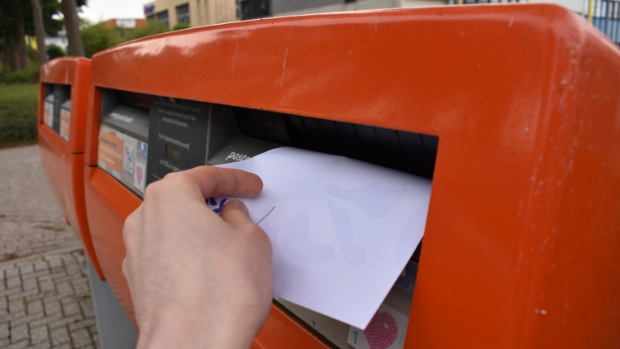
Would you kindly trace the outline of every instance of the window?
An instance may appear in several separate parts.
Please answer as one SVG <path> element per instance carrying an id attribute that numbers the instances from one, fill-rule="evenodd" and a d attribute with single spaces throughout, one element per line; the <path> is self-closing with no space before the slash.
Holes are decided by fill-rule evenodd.
<path id="1" fill-rule="evenodd" d="M 183 23 L 190 24 L 189 4 L 185 3 L 187 4 L 180 5 L 176 7 L 177 17 L 177 21 L 179 24 Z"/>
<path id="2" fill-rule="evenodd" d="M 169 20 L 168 13 L 167 9 L 156 14 L 157 20 L 159 23 L 165 25 L 169 27 Z"/>

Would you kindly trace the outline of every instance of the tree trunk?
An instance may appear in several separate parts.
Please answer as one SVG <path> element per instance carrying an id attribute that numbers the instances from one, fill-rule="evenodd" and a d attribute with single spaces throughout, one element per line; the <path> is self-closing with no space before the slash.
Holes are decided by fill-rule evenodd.
<path id="1" fill-rule="evenodd" d="M 39 65 L 43 65 L 47 60 L 47 55 L 45 43 L 45 33 L 41 7 L 39 0 L 31 0 L 31 5 L 33 14 L 33 19 L 35 30 L 35 34 L 37 41 L 37 45 L 39 61 Z"/>
<path id="2" fill-rule="evenodd" d="M 79 27 L 79 22 L 77 14 L 77 6 L 75 0 L 62 0 L 62 10 L 64 17 L 65 26 L 69 45 L 69 49 L 68 56 L 85 56 L 80 32 Z"/>
<path id="3" fill-rule="evenodd" d="M 8 57 L 9 67 L 11 71 L 15 71 L 19 69 L 18 58 L 17 50 L 15 48 L 14 39 L 14 35 L 12 35 L 13 33 L 9 31 L 7 34 L 5 38 L 6 42 L 6 53 Z"/>
<path id="4" fill-rule="evenodd" d="M 15 8 L 15 21 L 17 37 L 18 47 L 20 60 L 19 64 L 19 68 L 22 68 L 27 65 L 30 61 L 26 44 L 25 39 L 25 25 L 24 20 L 23 9 L 21 5 L 17 5 Z"/>

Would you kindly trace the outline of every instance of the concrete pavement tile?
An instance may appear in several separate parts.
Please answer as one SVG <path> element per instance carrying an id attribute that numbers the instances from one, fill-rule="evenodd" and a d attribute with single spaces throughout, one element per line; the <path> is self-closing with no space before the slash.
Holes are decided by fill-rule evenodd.
<path id="1" fill-rule="evenodd" d="M 29 346 L 29 341 L 27 340 L 26 340 L 19 342 L 10 344 L 3 348 L 6 349 L 20 349 L 25 348 Z"/>
<path id="2" fill-rule="evenodd" d="M 45 341 L 49 342 L 49 335 L 48 328 L 45 326 L 40 326 L 36 327 L 30 327 L 30 339 L 31 343 L 39 343 Z"/>
<path id="3" fill-rule="evenodd" d="M 72 342 L 74 346 L 79 348 L 92 344 L 92 339 L 87 329 L 79 329 L 72 332 L 71 333 Z"/>
<path id="4" fill-rule="evenodd" d="M 27 306 L 26 311 L 29 315 L 31 314 L 35 314 L 42 313 L 43 311 L 43 305 L 41 299 L 35 299 L 37 300 L 30 301 Z"/>
<path id="5" fill-rule="evenodd" d="M 9 297 L 8 307 L 10 315 L 11 314 L 21 314 L 25 315 L 25 307 L 22 299 L 17 298 L 19 299 L 11 300 Z"/>
<path id="6" fill-rule="evenodd" d="M 9 329 L 9 323 L 8 322 L 0 324 L 0 340 L 5 339 L 9 339 L 10 332 Z"/>
<path id="7" fill-rule="evenodd" d="M 33 344 L 32 344 L 27 348 L 30 349 L 47 349 L 51 348 L 51 344 L 49 340 L 46 340 L 46 341 Z"/>
<path id="8" fill-rule="evenodd" d="M 59 327 L 64 327 L 70 324 L 79 322 L 79 321 L 83 320 L 83 318 L 81 314 L 80 314 L 69 317 L 65 317 L 63 318 L 48 324 L 49 330 L 53 330 Z"/>
<path id="9" fill-rule="evenodd" d="M 81 314 L 81 311 L 79 305 L 76 300 L 72 300 L 69 302 L 62 302 L 61 305 L 62 303 L 63 312 L 65 316 L 71 316 L 79 314 Z"/>
<path id="10" fill-rule="evenodd" d="M 41 261 L 37 261 L 34 265 L 36 271 L 45 271 L 49 270 L 49 266 L 47 262 L 44 260 L 39 260 Z"/>
<path id="11" fill-rule="evenodd" d="M 22 324 L 24 325 L 15 326 L 11 326 L 10 331 L 10 339 L 12 343 L 16 343 L 29 338 L 28 325 L 26 324 Z"/>
<path id="12" fill-rule="evenodd" d="M 10 320 L 10 325 L 13 326 L 18 326 L 24 324 L 26 324 L 32 321 L 35 321 L 43 316 L 43 315 L 42 311 L 41 313 L 33 314 L 19 317 L 15 317 Z"/>
<path id="13" fill-rule="evenodd" d="M 92 326 L 96 326 L 96 322 L 94 318 L 89 318 L 76 323 L 70 324 L 69 323 L 68 328 L 70 331 L 79 330 L 77 329 L 87 328 Z"/>
<path id="14" fill-rule="evenodd" d="M 35 320 L 29 322 L 30 326 L 35 327 L 42 326 L 54 323 L 62 319 L 63 317 L 62 313 L 60 312 L 47 316 L 42 316 L 39 318 Z"/>
<path id="15" fill-rule="evenodd" d="M 20 266 L 19 267 L 19 274 L 23 276 L 27 274 L 34 273 L 34 266 L 31 264 L 30 263 Z"/>
<path id="16" fill-rule="evenodd" d="M 18 276 L 14 276 L 16 277 L 8 277 L 6 280 L 6 289 L 12 289 L 16 288 L 21 287 L 21 278 Z"/>
<path id="17" fill-rule="evenodd" d="M 60 313 L 62 310 L 60 303 L 60 301 L 56 300 L 49 300 L 45 299 L 44 304 L 45 314 L 49 316 L 49 315 L 57 313 Z"/>
<path id="18" fill-rule="evenodd" d="M 63 296 L 67 295 L 66 296 L 74 294 L 74 292 L 70 281 L 68 280 L 66 281 L 58 282 L 54 283 L 56 284 L 56 289 L 59 295 Z"/>
<path id="19" fill-rule="evenodd" d="M 53 345 L 54 346 L 58 346 L 62 344 L 70 342 L 70 339 L 69 334 L 66 327 L 60 327 L 49 331 L 51 332 L 50 333 L 51 341 Z"/>

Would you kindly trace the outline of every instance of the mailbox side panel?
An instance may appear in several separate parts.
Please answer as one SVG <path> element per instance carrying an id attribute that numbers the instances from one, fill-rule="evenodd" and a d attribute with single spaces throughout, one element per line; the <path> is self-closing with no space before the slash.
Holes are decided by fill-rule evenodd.
<path id="1" fill-rule="evenodd" d="M 84 142 L 90 71 L 90 60 L 83 58 L 67 57 L 52 60 L 41 67 L 38 118 L 38 134 L 41 158 L 48 179 L 66 218 L 77 236 L 82 242 L 99 277 L 103 277 L 90 235 L 85 208 L 83 181 L 84 157 Z M 44 124 L 43 119 L 44 84 L 58 84 L 71 86 L 71 126 L 69 142 L 65 141 L 62 137 Z"/>

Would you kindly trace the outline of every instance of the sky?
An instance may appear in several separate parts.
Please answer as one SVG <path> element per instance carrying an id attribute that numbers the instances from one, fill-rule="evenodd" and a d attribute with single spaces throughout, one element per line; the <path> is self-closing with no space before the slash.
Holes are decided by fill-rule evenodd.
<path id="1" fill-rule="evenodd" d="M 83 7 L 79 16 L 95 23 L 113 18 L 144 18 L 143 5 L 147 3 L 153 2 L 153 0 L 87 0 L 87 6 Z"/>

